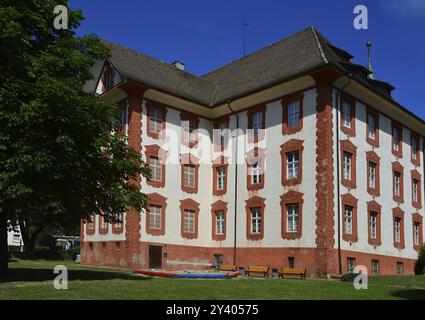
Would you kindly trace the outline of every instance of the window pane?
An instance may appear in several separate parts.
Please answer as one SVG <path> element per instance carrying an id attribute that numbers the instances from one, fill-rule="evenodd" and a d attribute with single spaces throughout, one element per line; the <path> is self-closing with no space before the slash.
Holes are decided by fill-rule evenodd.
<path id="1" fill-rule="evenodd" d="M 298 101 L 294 102 L 293 102 L 288 105 L 288 127 L 291 128 L 295 128 L 299 126 L 300 116 L 300 102 Z"/>
<path id="2" fill-rule="evenodd" d="M 162 217 L 161 215 L 162 207 L 158 205 L 151 205 L 149 208 L 149 228 L 158 230 L 162 228 L 161 227 L 162 221 L 161 222 Z"/>
<path id="3" fill-rule="evenodd" d="M 343 114 L 342 112 L 343 120 L 343 126 L 350 128 L 351 126 L 351 105 L 344 101 L 343 104 Z"/>
<path id="4" fill-rule="evenodd" d="M 251 208 L 251 233 L 253 234 L 257 234 L 261 233 L 261 217 L 260 208 Z"/>
<path id="5" fill-rule="evenodd" d="M 160 132 L 162 128 L 162 120 L 163 116 L 162 111 L 157 109 L 153 109 L 150 114 L 150 131 L 156 133 L 160 133 Z"/>
<path id="6" fill-rule="evenodd" d="M 194 233 L 195 231 L 195 213 L 194 211 L 186 210 L 184 212 L 184 224 L 183 228 L 184 232 Z"/>
<path id="7" fill-rule="evenodd" d="M 298 205 L 288 205 L 287 208 L 287 232 L 296 232 L 298 231 L 299 213 L 299 209 Z"/>

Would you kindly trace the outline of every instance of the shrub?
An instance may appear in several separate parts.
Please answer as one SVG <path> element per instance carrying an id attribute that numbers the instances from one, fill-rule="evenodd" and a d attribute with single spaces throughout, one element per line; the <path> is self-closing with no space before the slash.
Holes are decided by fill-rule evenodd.
<path id="1" fill-rule="evenodd" d="M 425 244 L 421 249 L 418 255 L 418 260 L 416 261 L 415 268 L 415 273 L 416 275 L 420 275 L 425 274 Z"/>

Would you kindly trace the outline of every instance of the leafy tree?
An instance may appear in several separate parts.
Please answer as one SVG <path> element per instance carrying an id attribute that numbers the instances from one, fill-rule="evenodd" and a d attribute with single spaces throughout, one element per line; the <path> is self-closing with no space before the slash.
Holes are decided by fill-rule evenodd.
<path id="1" fill-rule="evenodd" d="M 69 29 L 57 30 L 53 26 L 55 6 L 60 4 L 68 6 L 68 0 L 0 0 L 0 274 L 7 272 L 7 231 L 8 221 L 19 221 L 24 235 L 25 245 L 30 254 L 36 239 L 42 230 L 47 227 L 78 225 L 81 219 L 88 222 L 93 214 L 104 214 L 107 221 L 114 221 L 115 213 L 122 212 L 130 206 L 141 212 L 146 205 L 146 197 L 135 184 L 130 182 L 150 175 L 149 169 L 136 152 L 128 147 L 123 135 L 111 135 L 111 128 L 119 128 L 118 108 L 107 105 L 93 94 L 81 91 L 84 83 L 92 78 L 91 69 L 96 59 L 104 59 L 109 53 L 96 36 L 77 37 L 75 31 L 84 17 L 79 10 L 68 10 L 69 20 Z"/>

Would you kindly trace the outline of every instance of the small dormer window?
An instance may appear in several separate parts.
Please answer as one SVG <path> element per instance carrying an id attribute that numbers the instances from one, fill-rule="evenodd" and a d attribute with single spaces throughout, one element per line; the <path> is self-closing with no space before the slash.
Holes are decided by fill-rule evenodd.
<path id="1" fill-rule="evenodd" d="M 112 70 L 105 72 L 104 79 L 104 81 L 105 89 L 108 90 L 112 88 L 114 84 L 113 81 L 113 74 Z"/>

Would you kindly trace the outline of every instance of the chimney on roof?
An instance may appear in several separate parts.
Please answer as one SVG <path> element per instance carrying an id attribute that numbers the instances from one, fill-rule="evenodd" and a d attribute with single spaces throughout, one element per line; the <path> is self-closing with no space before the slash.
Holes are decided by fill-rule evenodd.
<path id="1" fill-rule="evenodd" d="M 371 59 L 371 52 L 372 42 L 370 41 L 368 41 L 366 45 L 368 49 L 368 68 L 370 72 L 371 70 L 371 74 L 368 75 L 368 78 L 371 79 L 375 79 L 375 75 L 373 69 Z"/>
<path id="2" fill-rule="evenodd" d="M 184 63 L 183 63 L 179 61 L 176 61 L 171 64 L 177 69 L 183 71 L 185 70 L 185 66 Z"/>

